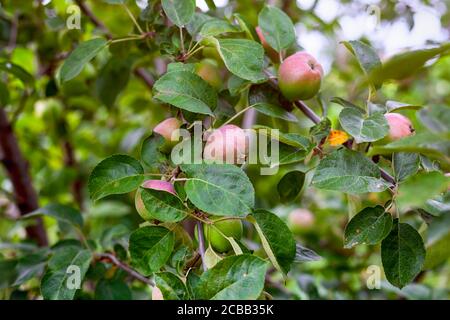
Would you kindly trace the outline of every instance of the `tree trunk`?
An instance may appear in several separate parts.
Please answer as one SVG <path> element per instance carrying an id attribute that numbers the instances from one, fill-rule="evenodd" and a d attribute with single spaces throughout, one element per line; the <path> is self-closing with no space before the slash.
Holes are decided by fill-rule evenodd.
<path id="1" fill-rule="evenodd" d="M 22 216 L 39 208 L 36 190 L 33 187 L 31 178 L 29 174 L 27 161 L 24 158 L 19 148 L 18 143 L 13 131 L 5 110 L 0 106 L 0 149 L 2 152 L 0 159 L 6 170 L 14 189 L 14 194 L 17 206 Z M 48 244 L 47 237 L 43 224 L 42 219 L 37 218 L 35 224 L 26 228 L 28 238 L 37 242 L 41 246 L 45 246 Z"/>

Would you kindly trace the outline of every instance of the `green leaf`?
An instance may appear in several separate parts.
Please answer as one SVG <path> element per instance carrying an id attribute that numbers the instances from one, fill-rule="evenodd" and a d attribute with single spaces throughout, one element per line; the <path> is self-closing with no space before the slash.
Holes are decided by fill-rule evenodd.
<path id="1" fill-rule="evenodd" d="M 240 32 L 242 31 L 232 25 L 228 22 L 224 20 L 213 18 L 214 19 L 207 20 L 203 25 L 200 31 L 200 35 L 203 37 L 213 36 L 217 36 L 226 33 L 233 33 Z"/>
<path id="2" fill-rule="evenodd" d="M 20 66 L 11 62 L 5 61 L 1 62 L 0 63 L 0 71 L 3 71 L 8 73 L 16 77 L 24 83 L 24 84 L 29 85 L 33 85 L 34 81 L 34 78 L 30 73 Z"/>
<path id="3" fill-rule="evenodd" d="M 288 273 L 295 258 L 296 254 L 296 244 L 293 236 L 287 225 L 276 215 L 270 212 L 263 210 L 257 210 L 252 213 L 251 217 L 255 219 L 254 224 L 259 236 L 260 236 L 263 247 L 269 258 L 276 269 L 286 274 Z"/>
<path id="4" fill-rule="evenodd" d="M 124 282 L 120 280 L 109 280 L 103 279 L 98 282 L 95 291 L 95 300 L 132 300 L 132 293 L 128 285 Z"/>
<path id="5" fill-rule="evenodd" d="M 375 245 L 385 238 L 390 232 L 392 228 L 392 216 L 381 206 L 374 207 L 367 207 L 354 216 L 347 225 L 344 234 L 344 248 L 351 248 L 357 245 L 362 244 Z"/>
<path id="6" fill-rule="evenodd" d="M 450 246 L 448 245 L 450 240 L 450 209 L 447 208 L 446 212 L 441 214 L 442 216 L 434 217 L 428 227 L 427 232 L 426 250 L 425 269 L 432 269 L 440 264 L 445 262 L 450 256 Z"/>
<path id="7" fill-rule="evenodd" d="M 165 13 L 170 20 L 172 22 L 179 27 L 184 26 L 190 22 L 194 15 L 196 6 L 195 0 L 161 0 L 162 6 Z"/>
<path id="8" fill-rule="evenodd" d="M 410 177 L 399 185 L 397 200 L 397 204 L 401 210 L 408 208 L 415 208 L 423 206 L 427 200 L 445 191 L 449 185 L 450 179 L 446 177 L 441 173 L 437 171 L 431 172 L 422 172 Z"/>
<path id="9" fill-rule="evenodd" d="M 17 276 L 11 286 L 18 286 L 23 284 L 29 280 L 33 278 L 40 277 L 44 270 L 47 263 L 48 249 L 43 249 L 39 251 L 22 257 L 17 260 L 17 264 L 14 270 L 17 272 Z"/>
<path id="10" fill-rule="evenodd" d="M 295 33 L 294 26 L 289 16 L 281 10 L 276 7 L 272 6 L 265 6 L 259 14 L 258 19 L 258 24 L 261 29 L 264 36 L 268 44 L 274 49 L 279 52 L 290 47 L 295 41 Z"/>
<path id="11" fill-rule="evenodd" d="M 149 172 L 154 173 L 159 173 L 163 171 L 169 167 L 169 161 L 166 155 L 161 151 L 163 146 L 165 145 L 165 139 L 160 135 L 156 133 L 153 133 L 143 141 L 141 149 L 141 159 L 145 167 Z"/>
<path id="12" fill-rule="evenodd" d="M 418 114 L 421 121 L 430 131 L 437 133 L 441 133 L 450 134 L 450 107 L 442 105 L 433 105 L 435 106 L 425 108 L 421 110 Z"/>
<path id="13" fill-rule="evenodd" d="M 413 152 L 425 154 L 431 158 L 443 159 L 442 154 L 446 154 L 449 146 L 449 141 L 441 136 L 430 132 L 422 132 L 392 142 L 382 146 L 375 146 L 368 151 L 368 156 L 371 156 L 379 154 L 390 154 L 394 152 Z"/>
<path id="14" fill-rule="evenodd" d="M 278 183 L 277 187 L 278 193 L 282 202 L 286 202 L 293 201 L 297 197 L 301 190 L 303 186 L 305 179 L 305 174 L 300 171 L 291 171 L 286 174 L 282 177 Z"/>
<path id="15" fill-rule="evenodd" d="M 313 138 L 316 143 L 319 143 L 325 138 L 329 135 L 331 128 L 331 123 L 330 119 L 326 118 L 324 118 L 317 124 L 312 127 L 311 126 L 310 133 L 311 137 Z"/>
<path id="16" fill-rule="evenodd" d="M 0 108 L 5 106 L 9 104 L 10 99 L 9 92 L 7 87 L 4 83 L 0 81 Z"/>
<path id="17" fill-rule="evenodd" d="M 320 256 L 314 251 L 308 248 L 304 247 L 298 243 L 296 243 L 296 253 L 294 261 L 294 263 L 301 263 L 305 262 L 318 261 L 322 259 L 322 257 Z"/>
<path id="18" fill-rule="evenodd" d="M 380 171 L 376 164 L 375 164 L 358 152 L 346 149 L 341 149 L 332 153 L 322 160 L 316 170 L 312 181 L 312 185 L 318 188 L 323 189 L 339 191 L 346 193 L 355 194 L 371 192 L 382 192 L 390 185 L 380 178 Z"/>
<path id="19" fill-rule="evenodd" d="M 210 269 L 214 267 L 221 259 L 222 261 L 222 257 L 214 251 L 210 244 L 207 249 L 206 248 L 203 260 L 204 259 L 203 261 L 208 269 Z"/>
<path id="20" fill-rule="evenodd" d="M 379 140 L 386 136 L 389 132 L 389 126 L 387 121 L 382 113 L 375 113 L 367 117 L 365 115 L 361 110 L 353 108 L 344 108 L 339 115 L 340 122 L 344 130 L 354 137 L 357 143 L 367 142 L 371 142 Z"/>
<path id="21" fill-rule="evenodd" d="M 410 176 L 415 174 L 419 170 L 420 162 L 420 156 L 416 153 L 410 153 L 401 152 L 397 153 L 394 153 L 392 160 L 393 166 L 394 176 L 397 181 L 402 181 Z"/>
<path id="22" fill-rule="evenodd" d="M 156 273 L 154 278 L 156 285 L 161 291 L 165 300 L 188 300 L 188 294 L 187 289 L 185 285 L 179 277 L 174 274 L 170 272 L 162 272 L 160 273 Z"/>
<path id="23" fill-rule="evenodd" d="M 83 218 L 80 212 L 76 209 L 72 207 L 64 205 L 58 204 L 49 204 L 44 207 L 38 209 L 24 216 L 23 218 L 29 218 L 37 216 L 44 215 L 52 217 L 56 219 L 73 225 L 79 228 L 83 228 Z"/>
<path id="24" fill-rule="evenodd" d="M 381 67 L 381 62 L 377 54 L 373 48 L 366 44 L 360 41 L 345 41 L 342 42 L 351 53 L 356 57 L 361 68 L 367 76 L 372 72 L 372 71 Z"/>
<path id="25" fill-rule="evenodd" d="M 130 59 L 125 59 L 117 57 L 112 57 L 103 67 L 100 71 L 96 81 L 96 93 L 102 103 L 109 107 L 113 106 L 116 100 L 118 95 L 124 90 L 128 83 L 130 76 L 130 71 L 132 65 Z"/>
<path id="26" fill-rule="evenodd" d="M 155 83 L 154 88 L 157 92 L 155 98 L 163 102 L 171 104 L 181 109 L 196 113 L 212 115 L 211 109 L 215 109 L 217 105 L 217 93 L 211 86 L 200 77 L 192 72 L 184 71 L 175 71 L 167 73 L 163 76 Z"/>
<path id="27" fill-rule="evenodd" d="M 77 290 L 73 282 L 79 276 L 79 278 L 82 282 L 92 259 L 92 253 L 88 250 L 81 249 L 76 246 L 65 246 L 57 250 L 49 261 L 47 270 L 41 281 L 41 292 L 44 299 L 49 300 L 72 300 L 74 297 Z M 79 267 L 79 275 L 77 272 L 69 269 L 69 267 Z"/>
<path id="28" fill-rule="evenodd" d="M 11 287 L 18 275 L 17 274 L 16 268 L 17 264 L 17 260 L 4 260 L 0 259 L 0 290 L 3 289 Z"/>
<path id="29" fill-rule="evenodd" d="M 195 73 L 196 65 L 197 64 L 191 63 L 173 62 L 167 65 L 167 72 L 183 71 L 187 71 L 193 73 Z"/>
<path id="30" fill-rule="evenodd" d="M 160 221 L 167 222 L 176 222 L 180 221 L 184 219 L 186 215 L 186 209 L 184 206 L 182 201 L 176 196 L 171 193 L 163 191 L 143 188 L 141 187 L 142 191 L 141 194 L 143 202 L 145 207 L 152 217 Z"/>
<path id="31" fill-rule="evenodd" d="M 243 79 L 255 82 L 263 81 L 266 77 L 263 73 L 264 49 L 260 44 L 254 41 L 243 39 L 222 39 L 208 38 L 215 46 L 224 62 L 225 65 L 230 72 Z"/>
<path id="32" fill-rule="evenodd" d="M 330 102 L 332 102 L 340 105 L 344 107 L 345 108 L 353 108 L 361 111 L 365 111 L 362 108 L 356 105 L 349 101 L 339 97 L 334 97 L 330 99 Z"/>
<path id="33" fill-rule="evenodd" d="M 214 19 L 214 18 L 204 13 L 200 12 L 195 12 L 193 17 L 190 22 L 186 25 L 186 28 L 190 35 L 193 36 L 197 35 L 201 29 L 202 26 L 208 21 Z"/>
<path id="34" fill-rule="evenodd" d="M 129 248 L 132 264 L 143 274 L 148 275 L 161 269 L 169 258 L 174 248 L 174 234 L 166 228 L 158 226 L 148 226 L 137 229 L 130 235 Z"/>
<path id="35" fill-rule="evenodd" d="M 252 255 L 245 254 L 241 255 L 228 257 L 217 263 L 215 267 L 203 273 L 200 279 L 196 284 L 194 288 L 196 299 L 221 300 L 254 300 L 258 298 L 264 287 L 265 276 L 267 268 L 267 264 L 264 260 Z"/>
<path id="36" fill-rule="evenodd" d="M 422 238 L 416 230 L 408 224 L 404 223 L 399 223 L 398 219 L 395 219 L 392 230 L 388 236 L 382 241 L 381 252 L 383 266 L 386 277 L 390 283 L 399 288 L 402 288 L 413 280 L 421 270 L 423 266 L 426 254 Z"/>
<path id="37" fill-rule="evenodd" d="M 418 110 L 422 108 L 422 106 L 413 104 L 404 103 L 390 100 L 386 102 L 386 111 L 389 112 L 395 112 L 401 110 Z"/>
<path id="38" fill-rule="evenodd" d="M 101 51 L 108 45 L 108 41 L 102 38 L 97 38 L 79 44 L 77 48 L 73 51 L 65 61 L 61 68 L 60 73 L 60 78 L 61 82 L 65 82 L 70 80 L 74 78 L 82 71 L 84 66 L 90 61 Z"/>
<path id="39" fill-rule="evenodd" d="M 256 41 L 258 40 L 258 36 L 253 26 L 244 16 L 239 13 L 234 13 L 233 15 L 240 27 L 246 34 L 248 39 Z"/>
<path id="40" fill-rule="evenodd" d="M 410 76 L 416 72 L 420 68 L 429 60 L 439 55 L 447 53 L 450 51 L 450 43 L 447 42 L 438 47 L 427 49 L 414 50 L 395 55 L 383 63 L 383 66 L 373 70 L 370 77 L 373 82 L 380 83 L 390 79 L 400 80 Z"/>
<path id="41" fill-rule="evenodd" d="M 258 85 L 253 85 L 250 89 L 249 93 L 248 102 L 253 108 L 262 113 L 269 116 L 281 119 L 292 122 L 298 122 L 298 119 L 294 115 L 283 108 L 282 105 L 289 107 L 291 106 L 291 103 L 285 100 L 280 93 L 268 84 L 260 84 Z"/>
<path id="42" fill-rule="evenodd" d="M 245 216 L 252 211 L 254 204 L 255 196 L 254 189 L 250 181 L 242 169 L 230 164 L 187 164 L 181 166 L 182 170 L 186 175 L 188 179 L 185 185 L 185 191 L 190 201 L 201 210 L 219 216 Z"/>
<path id="43" fill-rule="evenodd" d="M 114 155 L 101 161 L 94 169 L 89 177 L 88 186 L 90 195 L 92 200 L 95 201 L 112 194 L 121 194 L 130 192 L 138 188 L 142 183 L 144 179 L 142 166 L 138 161 L 131 157 L 126 155 Z"/>

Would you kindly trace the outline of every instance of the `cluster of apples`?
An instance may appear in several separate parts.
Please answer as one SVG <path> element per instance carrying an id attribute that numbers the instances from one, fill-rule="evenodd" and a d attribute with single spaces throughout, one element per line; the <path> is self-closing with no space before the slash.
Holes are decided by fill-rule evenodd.
<path id="1" fill-rule="evenodd" d="M 323 68 L 312 55 L 306 52 L 298 52 L 281 61 L 278 71 L 278 82 L 280 90 L 286 99 L 292 101 L 309 99 L 315 96 L 320 89 L 323 75 Z M 208 162 L 229 163 L 238 164 L 244 161 L 248 152 L 248 140 L 243 129 L 235 125 L 228 124 L 205 134 L 206 140 L 203 152 L 203 159 Z M 215 222 L 218 217 L 211 217 L 215 227 L 205 224 L 204 229 L 205 237 L 215 250 L 222 253 L 228 252 L 232 248 L 229 242 L 223 235 L 237 239 L 242 237 L 243 229 L 242 222 L 237 219 L 221 219 Z M 390 128 L 389 134 L 386 139 L 390 141 L 400 139 L 413 133 L 411 121 L 403 115 L 396 113 L 387 113 L 385 116 Z M 197 74 L 214 87 L 220 88 L 222 81 L 215 61 L 211 59 L 204 59 L 197 68 Z M 314 216 L 310 211 L 303 209 L 296 209 L 289 216 L 289 223 L 294 232 L 310 228 L 314 223 Z M 182 122 L 176 118 L 169 118 L 158 124 L 153 131 L 164 137 L 167 149 L 173 147 L 172 134 L 181 127 Z M 158 180 L 148 180 L 143 183 L 142 187 L 167 192 L 177 196 L 174 186 L 170 181 Z M 262 44 L 268 56 L 276 63 L 280 63 L 280 55 L 272 48 L 267 43 L 259 27 L 256 30 Z M 141 190 L 137 190 L 135 202 L 136 208 L 143 219 L 151 220 L 153 215 L 145 208 L 141 195 Z"/>
<path id="2" fill-rule="evenodd" d="M 246 156 L 248 151 L 248 144 L 244 130 L 235 125 L 225 125 L 207 134 L 203 155 L 204 160 L 213 163 L 242 163 Z M 210 242 L 213 248 L 218 252 L 223 253 L 228 252 L 232 248 L 230 243 L 223 235 L 237 239 L 242 237 L 243 230 L 242 221 L 235 219 L 227 219 L 214 222 L 214 227 L 204 224 L 204 232 L 206 241 Z M 175 118 L 168 118 L 157 125 L 153 131 L 158 134 L 164 137 L 166 141 L 165 148 L 173 146 L 173 141 L 172 136 L 177 137 L 176 132 L 182 125 L 181 121 Z M 146 180 L 140 187 L 166 192 L 177 195 L 173 182 L 162 180 Z M 144 220 L 152 220 L 152 214 L 146 208 L 142 199 L 142 190 L 141 188 L 136 192 L 135 201 L 136 210 Z M 216 220 L 216 217 L 211 217 L 212 221 Z"/>

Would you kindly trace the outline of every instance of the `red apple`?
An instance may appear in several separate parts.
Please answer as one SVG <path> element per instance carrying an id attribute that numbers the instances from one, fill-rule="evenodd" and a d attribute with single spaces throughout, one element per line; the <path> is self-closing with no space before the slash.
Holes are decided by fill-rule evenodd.
<path id="1" fill-rule="evenodd" d="M 302 233 L 311 229 L 315 222 L 315 218 L 313 214 L 308 210 L 299 208 L 294 210 L 289 214 L 288 219 L 288 224 L 291 230 L 295 233 Z"/>
<path id="2" fill-rule="evenodd" d="M 172 135 L 174 131 L 180 128 L 181 124 L 181 122 L 177 119 L 173 117 L 165 120 L 159 123 L 153 130 L 155 132 L 159 134 L 164 137 L 167 141 L 172 141 Z"/>
<path id="3" fill-rule="evenodd" d="M 159 180 L 148 180 L 143 183 L 141 187 L 155 190 L 165 191 L 177 195 L 173 184 L 167 181 Z M 146 208 L 143 202 L 141 193 L 143 192 L 140 187 L 136 192 L 135 199 L 135 206 L 137 211 L 141 217 L 145 220 L 152 220 L 153 218 Z"/>
<path id="4" fill-rule="evenodd" d="M 154 286 L 152 290 L 152 300 L 164 300 L 163 294 L 162 293 L 160 289 L 156 286 Z"/>
<path id="5" fill-rule="evenodd" d="M 411 135 L 414 131 L 411 121 L 406 117 L 400 114 L 396 113 L 386 113 L 385 117 L 389 125 L 389 131 L 388 138 L 391 142 Z"/>
<path id="6" fill-rule="evenodd" d="M 298 100 L 306 100 L 315 96 L 318 92 L 320 88 L 323 75 L 323 69 L 322 67 L 313 56 L 305 52 L 297 52 L 284 60 L 280 66 L 278 73 L 278 78 L 280 90 L 287 99 L 291 101 Z"/>
<path id="7" fill-rule="evenodd" d="M 244 130 L 235 125 L 225 125 L 213 131 L 207 138 L 204 150 L 203 157 L 207 162 L 218 163 L 242 164 L 245 160 L 248 152 L 248 140 Z"/>

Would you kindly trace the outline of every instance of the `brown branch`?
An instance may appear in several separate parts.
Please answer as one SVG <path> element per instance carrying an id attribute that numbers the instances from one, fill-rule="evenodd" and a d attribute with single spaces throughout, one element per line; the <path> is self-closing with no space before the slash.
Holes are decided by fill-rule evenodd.
<path id="1" fill-rule="evenodd" d="M 97 28 L 101 29 L 105 34 L 105 35 L 108 39 L 112 39 L 113 38 L 112 34 L 109 30 L 95 15 L 85 2 L 84 0 L 75 0 L 75 3 L 79 6 L 81 10 Z"/>
<path id="2" fill-rule="evenodd" d="M 1 161 L 10 179 L 13 186 L 15 200 L 18 208 L 22 216 L 33 211 L 38 209 L 38 198 L 31 179 L 28 168 L 28 164 L 20 150 L 16 136 L 15 136 L 5 110 L 1 105 L 0 108 L 0 148 L 2 151 L 2 156 Z M 26 227 L 27 237 L 36 241 L 40 246 L 44 246 L 48 245 L 47 236 L 41 219 L 37 217 L 35 225 Z"/>
<path id="3" fill-rule="evenodd" d="M 132 277 L 153 287 L 155 285 L 154 281 L 146 277 L 135 270 L 125 263 L 119 260 L 115 255 L 108 253 L 101 253 L 99 254 L 95 254 L 96 258 L 100 260 L 105 260 L 112 263 L 129 274 Z"/>

